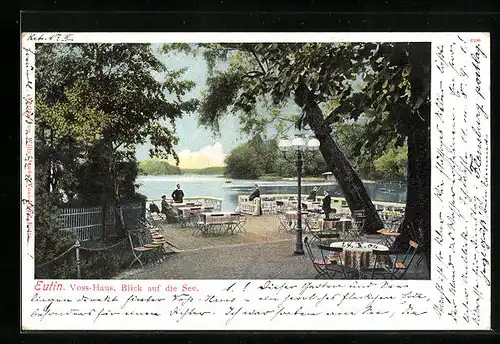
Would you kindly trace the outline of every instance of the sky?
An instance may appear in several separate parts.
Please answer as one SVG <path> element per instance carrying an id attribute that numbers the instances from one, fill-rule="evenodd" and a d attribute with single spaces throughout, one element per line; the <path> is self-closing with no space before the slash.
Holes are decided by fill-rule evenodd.
<path id="1" fill-rule="evenodd" d="M 223 166 L 225 156 L 233 149 L 240 144 L 246 141 L 246 137 L 239 133 L 239 120 L 234 116 L 226 116 L 220 124 L 221 132 L 219 136 L 215 137 L 211 131 L 197 125 L 196 114 L 191 114 L 176 121 L 177 130 L 176 133 L 179 139 L 179 143 L 175 148 L 180 160 L 179 167 L 184 168 L 200 168 L 212 166 Z M 202 57 L 195 57 L 182 54 L 173 55 L 173 54 L 168 55 L 157 53 L 158 58 L 163 61 L 169 69 L 177 69 L 187 67 L 188 69 L 184 75 L 184 79 L 194 81 L 197 85 L 188 93 L 186 93 L 186 99 L 201 97 L 201 92 L 206 88 L 207 68 L 206 63 Z M 151 146 L 148 144 L 137 146 L 136 152 L 136 156 L 139 161 L 149 158 L 148 150 Z M 155 51 L 162 46 L 154 43 L 153 48 Z"/>

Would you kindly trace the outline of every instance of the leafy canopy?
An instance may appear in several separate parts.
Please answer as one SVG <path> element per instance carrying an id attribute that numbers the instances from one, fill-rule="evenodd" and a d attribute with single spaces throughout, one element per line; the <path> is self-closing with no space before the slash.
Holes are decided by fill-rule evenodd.
<path id="1" fill-rule="evenodd" d="M 219 120 L 228 114 L 239 114 L 244 132 L 257 134 L 270 125 L 276 126 L 278 133 L 286 130 L 290 121 L 296 121 L 298 128 L 307 127 L 308 119 L 300 110 L 294 115 L 284 116 L 278 111 L 292 101 L 301 108 L 308 102 L 316 102 L 324 110 L 325 126 L 346 122 L 362 124 L 366 129 L 362 140 L 358 141 L 356 147 L 358 151 L 364 150 L 368 155 L 378 156 L 390 145 L 403 146 L 414 120 L 427 121 L 425 107 L 429 103 L 428 94 L 430 64 L 425 63 L 431 45 L 424 43 L 248 43 L 181 45 L 164 45 L 164 52 L 180 51 L 187 53 L 202 53 L 212 71 L 207 83 L 208 88 L 202 99 L 199 112 L 200 124 L 219 130 Z M 414 64 L 420 64 L 417 69 Z"/>
<path id="2" fill-rule="evenodd" d="M 56 138 L 71 137 L 80 142 L 91 143 L 99 140 L 103 140 L 113 145 L 114 150 L 121 147 L 133 150 L 135 145 L 145 143 L 148 137 L 153 147 L 150 151 L 150 155 L 162 155 L 175 154 L 173 147 L 178 140 L 175 134 L 175 119 L 195 110 L 197 103 L 196 99 L 183 100 L 183 96 L 194 86 L 194 82 L 181 79 L 185 70 L 169 70 L 153 53 L 149 44 L 86 44 L 58 44 L 37 46 L 37 111 L 39 128 L 51 130 Z M 160 121 L 170 121 L 170 127 L 162 125 Z"/>

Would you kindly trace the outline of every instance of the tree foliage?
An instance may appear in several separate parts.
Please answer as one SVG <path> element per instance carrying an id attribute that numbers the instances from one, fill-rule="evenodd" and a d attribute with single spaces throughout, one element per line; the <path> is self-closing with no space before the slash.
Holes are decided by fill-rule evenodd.
<path id="1" fill-rule="evenodd" d="M 139 166 L 139 173 L 143 175 L 165 175 L 180 174 L 181 172 L 180 168 L 176 166 L 169 164 L 166 160 L 156 159 L 148 159 L 146 160 L 140 161 Z"/>
<path id="2" fill-rule="evenodd" d="M 400 147 L 408 140 L 408 155 L 421 151 L 416 159 L 422 166 L 429 162 L 426 145 L 430 113 L 429 91 L 430 83 L 430 45 L 426 43 L 287 43 L 201 44 L 197 47 L 210 56 L 210 66 L 215 67 L 214 59 L 225 60 L 230 66 L 219 71 L 215 68 L 208 84 L 208 89 L 202 101 L 200 122 L 217 127 L 223 115 L 230 113 L 239 113 L 243 122 L 265 124 L 269 117 L 258 110 L 258 104 L 269 102 L 276 107 L 292 100 L 300 109 L 296 123 L 298 129 L 311 129 L 321 143 L 320 150 L 327 164 L 338 180 L 351 210 L 362 208 L 366 211 L 369 230 L 373 231 L 383 226 L 360 180 L 331 133 L 337 123 L 356 122 L 363 126 L 365 134 L 353 143 L 353 151 L 373 161 L 380 157 L 390 145 Z M 429 177 L 425 169 L 419 169 L 417 164 L 409 164 L 409 174 L 411 194 L 416 194 L 407 201 L 408 221 L 419 227 L 428 227 L 429 221 L 413 209 L 415 204 L 429 204 L 423 199 L 429 195 L 418 190 L 427 188 L 424 179 Z M 231 80 L 231 89 L 224 89 L 224 83 Z M 246 128 L 260 128 L 257 124 Z M 217 96 L 221 91 L 225 94 Z"/>
<path id="3" fill-rule="evenodd" d="M 259 178 L 262 174 L 263 167 L 256 151 L 252 146 L 248 145 L 240 145 L 231 151 L 231 154 L 228 155 L 225 160 L 226 166 L 225 173 L 233 178 L 244 179 L 255 179 Z"/>
<path id="4" fill-rule="evenodd" d="M 178 142 L 175 133 L 175 120 L 196 108 L 198 101 L 184 98 L 185 93 L 193 87 L 195 83 L 183 79 L 183 70 L 168 69 L 154 54 L 149 44 L 36 44 L 36 121 L 35 125 L 36 207 L 35 217 L 37 252 L 39 261 L 49 260 L 52 255 L 60 253 L 65 244 L 60 242 L 63 235 L 57 230 L 54 216 L 57 208 L 67 201 L 66 205 L 79 205 L 83 204 L 103 207 L 141 198 L 136 192 L 135 180 L 138 173 L 138 166 L 135 156 L 135 145 L 150 141 L 153 147 L 150 151 L 151 155 L 176 157 L 173 147 Z"/>
<path id="5" fill-rule="evenodd" d="M 123 164 L 135 164 L 135 145 L 145 143 L 148 138 L 153 147 L 150 151 L 151 155 L 165 156 L 172 155 L 177 158 L 173 149 L 178 140 L 175 134 L 175 119 L 195 109 L 197 100 L 183 100 L 183 96 L 194 86 L 193 82 L 182 79 L 184 70 L 170 70 L 156 58 L 148 44 L 85 44 L 65 44 L 37 45 L 37 99 L 36 106 L 37 114 L 36 133 L 42 153 L 37 156 L 37 165 L 49 161 L 51 174 L 70 175 L 74 174 L 99 176 L 102 185 L 96 187 L 101 193 L 115 195 L 121 193 L 117 184 Z M 71 185 L 52 185 L 52 190 L 63 187 L 71 191 Z M 65 148 L 74 150 L 67 159 Z M 103 191 L 114 185 L 115 190 Z M 171 125 L 161 125 L 162 121 Z"/>
<path id="6" fill-rule="evenodd" d="M 251 179 L 257 179 L 264 176 L 272 177 L 295 177 L 297 174 L 296 159 L 295 155 L 286 157 L 279 150 L 276 140 L 263 140 L 259 137 L 254 137 L 253 139 L 243 144 L 231 151 L 226 160 L 227 165 L 225 171 L 226 174 L 234 178 Z M 302 175 L 306 177 L 310 176 L 315 177 L 319 177 L 322 173 L 326 171 L 326 165 L 320 154 L 316 153 L 304 154 L 304 161 Z"/>
<path id="7" fill-rule="evenodd" d="M 382 155 L 373 162 L 374 167 L 375 171 L 374 175 L 376 179 L 392 181 L 393 180 L 401 179 L 405 176 L 407 165 L 407 159 L 408 154 L 406 146 L 402 146 L 395 148 L 391 147 Z"/>

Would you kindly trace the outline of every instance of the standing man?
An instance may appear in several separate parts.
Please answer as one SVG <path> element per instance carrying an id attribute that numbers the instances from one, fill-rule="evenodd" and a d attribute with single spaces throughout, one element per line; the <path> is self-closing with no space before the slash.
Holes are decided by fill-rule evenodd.
<path id="1" fill-rule="evenodd" d="M 250 200 L 248 201 L 254 201 L 252 200 L 256 199 L 257 206 L 256 213 L 255 211 L 254 215 L 262 215 L 262 210 L 260 196 L 260 192 L 259 187 L 256 183 L 254 186 L 254 190 L 250 195 L 248 199 Z"/>
<path id="2" fill-rule="evenodd" d="M 325 191 L 324 189 L 324 196 L 322 204 L 322 208 L 324 212 L 325 216 L 325 220 L 329 220 L 329 218 L 331 210 L 331 197 L 326 189 Z"/>
<path id="3" fill-rule="evenodd" d="M 182 203 L 183 201 L 184 194 L 179 183 L 178 185 L 177 183 L 177 187 L 173 192 L 171 196 L 173 199 L 175 203 Z"/>

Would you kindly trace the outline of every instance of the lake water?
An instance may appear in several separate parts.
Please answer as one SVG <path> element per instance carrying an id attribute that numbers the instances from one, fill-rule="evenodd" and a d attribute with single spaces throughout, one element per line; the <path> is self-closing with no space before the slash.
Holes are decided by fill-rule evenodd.
<path id="1" fill-rule="evenodd" d="M 227 211 L 232 211 L 236 209 L 239 195 L 249 195 L 253 188 L 254 184 L 258 184 L 262 194 L 293 194 L 297 192 L 297 180 L 274 181 L 252 180 L 244 180 L 232 179 L 232 183 L 225 183 L 226 179 L 210 175 L 183 174 L 185 175 L 151 176 L 139 176 L 136 183 L 140 184 L 138 191 L 147 196 L 148 199 L 160 199 L 162 195 L 170 196 L 178 183 L 180 185 L 186 196 L 210 196 L 223 199 L 222 210 Z M 406 203 L 406 184 L 392 183 L 364 183 L 369 195 L 373 201 L 378 201 Z M 333 196 L 343 197 L 342 193 L 339 186 L 331 182 L 321 181 L 302 181 L 302 186 L 301 193 L 308 194 L 315 185 L 320 188 L 318 195 L 322 194 L 322 190 L 327 190 Z"/>

